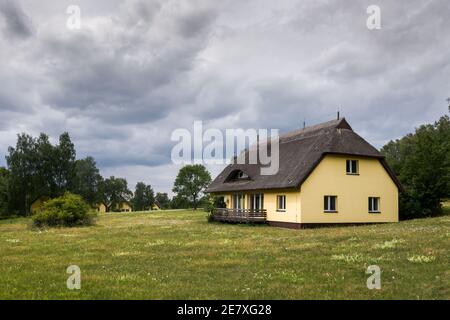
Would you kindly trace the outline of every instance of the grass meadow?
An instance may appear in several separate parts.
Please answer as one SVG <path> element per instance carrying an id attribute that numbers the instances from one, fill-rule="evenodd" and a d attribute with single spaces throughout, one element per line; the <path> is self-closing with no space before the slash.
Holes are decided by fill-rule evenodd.
<path id="1" fill-rule="evenodd" d="M 22 218 L 0 221 L 0 299 L 450 299 L 450 215 L 391 224 L 297 230 L 260 226 L 207 223 L 204 211 L 155 211 L 100 215 L 95 226 L 78 228 L 30 229 L 30 219 Z M 65 284 L 69 275 L 65 271 L 69 265 L 78 265 L 81 270 L 81 290 L 69 290 Z M 382 269 L 380 290 L 369 290 L 366 285 L 368 265 L 377 265 Z"/>

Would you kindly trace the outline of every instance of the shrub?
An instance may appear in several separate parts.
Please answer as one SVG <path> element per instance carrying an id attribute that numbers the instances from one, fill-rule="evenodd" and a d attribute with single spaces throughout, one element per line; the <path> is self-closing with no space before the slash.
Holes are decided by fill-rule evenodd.
<path id="1" fill-rule="evenodd" d="M 204 207 L 204 211 L 207 213 L 206 218 L 208 222 L 212 222 L 215 220 L 213 219 L 214 205 L 212 203 L 208 202 L 206 206 Z"/>
<path id="2" fill-rule="evenodd" d="M 93 223 L 93 220 L 96 215 L 95 211 L 91 210 L 87 203 L 83 200 L 81 196 L 69 193 L 63 194 L 63 196 L 50 200 L 43 205 L 41 209 L 36 212 L 32 217 L 34 226 L 40 227 L 45 226 L 73 226 L 88 225 Z"/>
<path id="3" fill-rule="evenodd" d="M 207 212 L 207 214 L 206 218 L 208 223 L 216 222 L 215 221 L 213 212 Z"/>

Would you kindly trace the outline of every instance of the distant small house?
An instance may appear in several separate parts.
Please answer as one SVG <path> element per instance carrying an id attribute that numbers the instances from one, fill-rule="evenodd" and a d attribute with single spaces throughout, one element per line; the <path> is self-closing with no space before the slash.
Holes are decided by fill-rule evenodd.
<path id="1" fill-rule="evenodd" d="M 49 200 L 51 198 L 44 196 L 42 196 L 33 201 L 30 207 L 30 211 L 32 214 L 40 210 L 45 202 Z"/>
<path id="2" fill-rule="evenodd" d="M 206 191 L 223 200 L 227 208 L 217 208 L 215 214 L 216 220 L 234 222 L 248 222 L 252 221 L 265 222 L 275 226 L 298 228 L 305 225 L 343 223 L 374 223 L 398 221 L 398 195 L 402 188 L 395 175 L 380 152 L 352 130 L 346 119 L 338 119 L 282 135 L 279 142 L 279 171 L 273 175 L 260 175 L 261 164 L 231 164 L 224 169 L 211 184 Z"/>
<path id="3" fill-rule="evenodd" d="M 102 202 L 98 203 L 97 202 L 95 209 L 96 207 L 97 212 L 102 213 L 106 213 L 107 211 L 107 206 Z"/>
<path id="4" fill-rule="evenodd" d="M 151 209 L 154 210 L 161 210 L 161 207 L 158 201 L 155 201 L 153 204 Z"/>
<path id="5" fill-rule="evenodd" d="M 133 211 L 131 206 L 129 202 L 125 201 L 124 201 L 120 203 L 118 207 L 120 208 L 118 208 L 119 210 L 117 211 L 124 212 L 131 212 Z"/>

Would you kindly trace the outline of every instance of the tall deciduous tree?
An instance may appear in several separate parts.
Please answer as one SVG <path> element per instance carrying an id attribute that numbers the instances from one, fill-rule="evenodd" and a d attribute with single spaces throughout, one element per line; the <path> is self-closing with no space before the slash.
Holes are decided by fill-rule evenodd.
<path id="1" fill-rule="evenodd" d="M 55 177 L 57 188 L 58 195 L 63 195 L 65 192 L 70 190 L 73 185 L 75 174 L 75 165 L 76 153 L 74 145 L 71 140 L 69 134 L 66 132 L 61 135 L 59 139 L 59 143 L 55 151 L 55 157 L 56 161 L 55 166 Z"/>
<path id="2" fill-rule="evenodd" d="M 58 195 L 58 190 L 55 179 L 55 165 L 58 161 L 55 156 L 57 147 L 53 146 L 50 142 L 49 137 L 42 132 L 35 142 L 35 165 L 36 169 L 33 183 L 37 190 L 36 191 L 35 197 L 44 196 L 53 197 Z"/>
<path id="3" fill-rule="evenodd" d="M 118 210 L 121 202 L 126 201 L 130 201 L 133 194 L 128 188 L 127 181 L 122 178 L 116 178 L 113 176 L 105 180 L 102 188 L 104 197 L 104 201 L 107 206 L 108 211 L 113 211 Z"/>
<path id="4" fill-rule="evenodd" d="M 31 203 L 36 192 L 36 188 L 33 182 L 35 182 L 36 164 L 37 158 L 35 148 L 35 140 L 30 135 L 24 134 L 19 134 L 16 145 L 15 147 L 8 147 L 8 154 L 6 157 L 7 164 L 10 172 L 9 179 L 10 203 L 16 213 L 22 213 L 29 214 Z"/>
<path id="5" fill-rule="evenodd" d="M 190 202 L 195 209 L 197 209 L 198 203 L 203 193 L 206 188 L 211 182 L 211 178 L 210 174 L 203 165 L 197 164 L 195 165 L 188 165 L 183 167 L 179 172 L 174 183 L 173 192 L 177 194 L 177 197 L 185 198 Z"/>
<path id="6" fill-rule="evenodd" d="M 417 129 L 414 134 L 410 134 L 398 140 L 390 142 L 380 150 L 385 155 L 388 162 L 392 167 L 405 189 L 405 191 L 400 197 L 400 212 L 401 218 L 412 218 L 439 214 L 441 210 L 441 201 L 446 198 L 450 197 L 450 119 L 447 115 L 440 118 L 440 120 L 432 124 L 422 126 Z"/>
<path id="7" fill-rule="evenodd" d="M 54 146 L 51 144 L 47 135 L 43 134 L 36 138 L 26 134 L 19 134 L 15 147 L 9 147 L 6 158 L 9 171 L 9 196 L 10 207 L 14 209 L 15 213 L 29 214 L 31 202 L 42 196 L 55 197 L 63 194 L 67 191 L 72 191 L 75 172 L 75 149 L 68 134 L 65 133 L 60 136 L 58 145 Z"/>
<path id="8" fill-rule="evenodd" d="M 133 200 L 132 199 L 133 210 L 138 211 L 145 211 L 150 210 L 155 200 L 154 197 L 154 192 L 150 185 L 146 185 L 146 184 L 142 182 L 138 182 L 136 185 Z"/>
<path id="9" fill-rule="evenodd" d="M 9 211 L 9 189 L 8 185 L 9 173 L 5 168 L 0 167 L 0 216 L 4 216 L 8 215 Z"/>
<path id="10" fill-rule="evenodd" d="M 73 188 L 72 192 L 82 196 L 85 201 L 92 206 L 103 200 L 101 192 L 101 187 L 103 179 L 96 165 L 95 159 L 91 157 L 87 157 L 84 159 L 76 160 L 75 167 L 75 175 Z"/>

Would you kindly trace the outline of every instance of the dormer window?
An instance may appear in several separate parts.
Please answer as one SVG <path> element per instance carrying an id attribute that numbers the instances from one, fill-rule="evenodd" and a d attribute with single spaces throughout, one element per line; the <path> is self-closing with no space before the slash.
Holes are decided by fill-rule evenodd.
<path id="1" fill-rule="evenodd" d="M 236 181 L 241 180 L 248 180 L 250 179 L 249 175 L 244 172 L 245 171 L 240 170 L 236 170 L 232 172 L 231 172 L 225 181 L 226 182 Z"/>
<path id="2" fill-rule="evenodd" d="M 248 175 L 243 172 L 244 171 L 239 171 L 238 173 L 238 177 L 236 178 L 241 179 L 248 179 Z"/>

